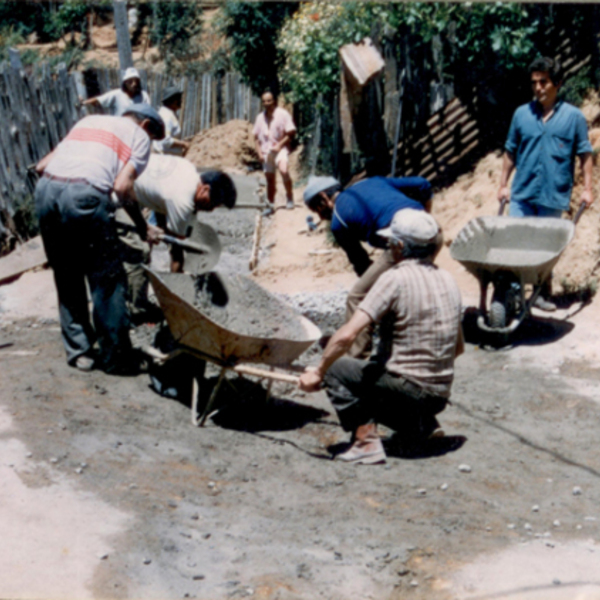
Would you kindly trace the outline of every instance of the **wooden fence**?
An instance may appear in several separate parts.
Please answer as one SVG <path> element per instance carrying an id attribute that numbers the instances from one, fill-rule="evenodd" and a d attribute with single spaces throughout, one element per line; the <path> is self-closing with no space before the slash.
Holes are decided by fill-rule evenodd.
<path id="1" fill-rule="evenodd" d="M 24 203 L 31 200 L 35 184 L 35 177 L 28 169 L 56 146 L 78 120 L 86 114 L 86 108 L 81 107 L 79 99 L 105 92 L 120 85 L 120 72 L 116 69 L 90 69 L 84 72 L 68 72 L 63 64 L 53 71 L 45 63 L 27 73 L 21 66 L 17 54 L 13 53 L 10 62 L 0 63 L 0 117 L 2 124 L 0 128 L 0 240 L 10 232 L 19 240 L 19 235 L 13 218 L 17 209 Z M 172 78 L 165 74 L 140 71 L 144 87 L 148 90 L 154 106 L 159 107 L 163 89 L 169 85 L 179 85 L 184 92 L 184 103 L 180 117 L 183 137 L 189 137 L 205 129 L 232 119 L 254 120 L 260 109 L 260 100 L 243 84 L 238 74 L 227 74 L 219 78 L 206 74 L 199 78 Z"/>
<path id="2" fill-rule="evenodd" d="M 420 43 L 409 34 L 402 34 L 388 39 L 380 39 L 378 45 L 385 62 L 384 73 L 374 82 L 375 94 L 365 93 L 362 100 L 370 105 L 367 112 L 381 114 L 389 153 L 394 159 L 394 168 L 386 171 L 396 176 L 420 175 L 441 186 L 452 182 L 459 174 L 469 170 L 484 153 L 502 148 L 514 109 L 531 97 L 527 73 L 515 72 L 512 80 L 500 80 L 490 64 L 489 80 L 474 82 L 463 72 L 463 81 L 451 81 L 441 76 L 440 41 L 433 39 L 429 45 Z M 560 59 L 567 80 L 587 68 L 592 83 L 600 77 L 600 10 L 597 6 L 553 5 L 553 24 L 542 32 L 536 43 L 537 52 Z M 328 123 L 326 118 L 335 113 L 337 101 L 331 98 L 324 100 L 325 107 L 316 113 L 314 130 L 305 149 L 311 171 L 334 173 L 343 183 L 355 177 L 358 171 L 366 174 L 365 167 L 370 157 L 365 155 L 377 144 L 371 143 L 371 148 L 360 147 L 355 138 L 352 149 L 343 151 L 341 142 L 341 126 L 339 117 Z M 576 38 L 565 24 L 572 22 L 575 16 L 586 21 L 587 33 Z"/>

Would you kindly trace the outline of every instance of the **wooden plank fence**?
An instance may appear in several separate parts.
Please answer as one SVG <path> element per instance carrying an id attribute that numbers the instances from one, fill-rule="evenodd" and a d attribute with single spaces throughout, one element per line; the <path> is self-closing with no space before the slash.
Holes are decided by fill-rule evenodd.
<path id="1" fill-rule="evenodd" d="M 19 239 L 13 219 L 16 207 L 32 195 L 35 187 L 35 178 L 27 169 L 55 147 L 79 119 L 87 113 L 87 109 L 81 107 L 79 99 L 105 92 L 120 86 L 120 73 L 118 69 L 91 69 L 84 72 L 68 72 L 63 64 L 53 71 L 44 63 L 27 72 L 22 68 L 17 53 L 10 54 L 10 62 L 0 63 L 0 117 L 2 124 L 0 128 L 0 240 L 10 232 Z M 140 70 L 143 87 L 148 90 L 153 105 L 159 108 L 163 90 L 169 85 L 178 85 L 184 91 L 184 102 L 180 116 L 183 137 L 188 138 L 203 130 L 232 119 L 254 120 L 260 109 L 260 99 L 253 95 L 249 87 L 243 84 L 239 74 L 230 73 L 221 78 L 205 74 L 198 79 L 185 77 L 173 78 L 166 74 Z"/>

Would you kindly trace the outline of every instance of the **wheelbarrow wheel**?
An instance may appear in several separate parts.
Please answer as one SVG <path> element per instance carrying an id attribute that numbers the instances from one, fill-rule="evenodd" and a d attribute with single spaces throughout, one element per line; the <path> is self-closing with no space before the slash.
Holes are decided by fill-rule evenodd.
<path id="1" fill-rule="evenodd" d="M 504 302 L 498 299 L 493 299 L 491 303 L 488 315 L 489 326 L 493 328 L 502 328 L 506 327 L 507 319 L 507 314 L 506 307 L 504 304 Z"/>
<path id="2" fill-rule="evenodd" d="M 503 328 L 509 326 L 518 311 L 519 305 L 520 284 L 512 277 L 508 275 L 503 275 L 496 280 L 494 287 L 494 291 L 488 314 L 488 323 L 491 328 Z"/>

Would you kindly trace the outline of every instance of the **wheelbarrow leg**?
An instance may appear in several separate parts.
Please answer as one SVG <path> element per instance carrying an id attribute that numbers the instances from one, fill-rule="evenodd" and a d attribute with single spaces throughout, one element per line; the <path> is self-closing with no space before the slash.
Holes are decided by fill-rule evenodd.
<path id="1" fill-rule="evenodd" d="M 222 367 L 218 380 L 212 391 L 211 395 L 199 420 L 197 416 L 197 405 L 198 401 L 197 386 L 197 381 L 194 377 L 194 396 L 192 412 L 192 421 L 195 426 L 203 427 L 208 417 L 211 412 L 219 390 L 226 372 L 226 367 Z"/>

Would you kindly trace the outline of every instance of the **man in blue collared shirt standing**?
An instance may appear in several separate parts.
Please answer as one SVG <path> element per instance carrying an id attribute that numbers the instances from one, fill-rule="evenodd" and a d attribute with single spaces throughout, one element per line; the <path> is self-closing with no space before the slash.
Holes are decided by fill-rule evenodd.
<path id="1" fill-rule="evenodd" d="M 560 218 L 563 211 L 569 208 L 573 180 L 575 156 L 579 156 L 584 180 L 584 188 L 580 201 L 588 206 L 593 202 L 592 183 L 592 149 L 589 140 L 586 120 L 580 110 L 558 98 L 558 92 L 562 84 L 562 71 L 557 61 L 550 58 L 537 58 L 529 67 L 535 100 L 518 108 L 513 117 L 505 146 L 505 151 L 498 200 L 510 199 L 509 216 L 522 217 L 529 216 L 552 217 Z M 548 279 L 535 305 L 544 310 L 555 310 L 556 306 L 548 300 L 550 293 L 550 282 Z M 510 191 L 508 185 L 509 177 L 516 167 L 516 173 Z"/>

